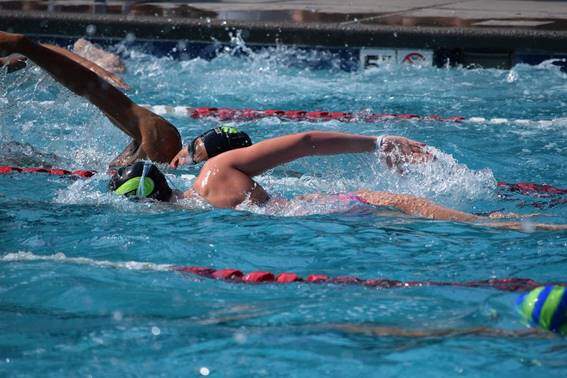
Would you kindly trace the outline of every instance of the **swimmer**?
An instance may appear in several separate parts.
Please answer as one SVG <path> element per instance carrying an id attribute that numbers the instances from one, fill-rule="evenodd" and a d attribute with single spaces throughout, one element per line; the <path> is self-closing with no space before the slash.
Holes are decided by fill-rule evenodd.
<path id="1" fill-rule="evenodd" d="M 112 188 L 122 194 L 133 194 L 134 188 L 138 196 L 154 198 L 161 201 L 198 197 L 219 208 L 233 208 L 246 201 L 259 205 L 265 205 L 271 197 L 253 178 L 270 169 L 303 157 L 355 153 L 385 153 L 390 147 L 396 156 L 392 164 L 427 162 L 433 158 L 425 144 L 402 137 L 389 135 L 377 137 L 334 132 L 313 131 L 271 138 L 250 146 L 231 150 L 210 158 L 203 166 L 193 186 L 181 194 L 173 192 L 157 167 L 143 163 L 131 164 L 141 158 L 178 165 L 186 155 L 182 148 L 180 134 L 173 125 L 161 117 L 138 105 L 95 73 L 60 51 L 33 42 L 25 36 L 0 32 L 0 51 L 23 54 L 52 75 L 55 79 L 78 95 L 85 97 L 101 110 L 115 125 L 132 138 L 132 142 L 112 164 L 125 166 L 110 183 Z M 377 206 L 393 207 L 407 215 L 431 219 L 480 224 L 484 226 L 522 230 L 528 228 L 521 222 L 496 223 L 488 218 L 447 208 L 415 196 L 363 190 L 348 194 L 361 202 Z M 528 229 L 565 230 L 567 225 L 530 224 Z"/>
<path id="2" fill-rule="evenodd" d="M 43 46 L 59 52 L 78 63 L 91 70 L 116 87 L 127 90 L 130 87 L 115 73 L 124 72 L 125 68 L 120 60 L 116 55 L 104 51 L 96 47 L 85 40 L 79 39 L 74 46 L 74 52 L 65 49 L 51 44 L 41 44 Z M 24 55 L 18 54 L 11 54 L 4 57 L 0 57 L 0 67 L 6 67 L 8 73 L 14 72 L 27 67 L 27 59 Z"/>
<path id="3" fill-rule="evenodd" d="M 118 55 L 106 51 L 83 38 L 79 38 L 73 45 L 73 52 L 95 63 L 105 69 L 106 71 L 114 73 L 123 73 L 126 71 L 126 67 Z"/>
<path id="4" fill-rule="evenodd" d="M 170 162 L 181 148 L 181 141 L 180 136 L 176 128 L 166 120 L 131 101 L 125 94 L 112 85 L 112 76 L 101 68 L 97 68 L 86 63 L 84 59 L 64 49 L 36 43 L 32 41 L 23 35 L 0 32 L 0 55 L 20 54 L 28 58 L 49 73 L 56 80 L 74 93 L 87 99 L 104 113 L 112 123 L 130 137 L 132 141 L 118 157 L 112 162 L 110 166 L 121 166 L 129 164 L 141 159 L 148 159 L 158 162 Z"/>

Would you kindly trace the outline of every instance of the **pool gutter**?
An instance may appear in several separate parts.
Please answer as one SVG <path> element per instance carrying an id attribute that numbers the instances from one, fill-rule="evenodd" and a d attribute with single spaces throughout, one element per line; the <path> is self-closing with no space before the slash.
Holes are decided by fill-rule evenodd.
<path id="1" fill-rule="evenodd" d="M 354 23 L 322 23 L 316 22 L 302 23 L 263 21 L 242 21 L 201 18 L 181 18 L 106 14 L 54 13 L 49 12 L 0 10 L 0 29 L 23 33 L 42 39 L 72 39 L 86 36 L 95 40 L 118 41 L 135 38 L 139 42 L 180 42 L 208 44 L 230 42 L 231 34 L 238 30 L 248 46 L 270 46 L 281 44 L 304 48 L 354 50 L 366 48 L 400 48 L 433 50 L 438 65 L 448 60 L 458 65 L 464 55 L 477 56 L 480 65 L 510 66 L 518 62 L 517 56 L 524 55 L 545 58 L 567 55 L 567 31 L 509 28 L 396 26 Z"/>

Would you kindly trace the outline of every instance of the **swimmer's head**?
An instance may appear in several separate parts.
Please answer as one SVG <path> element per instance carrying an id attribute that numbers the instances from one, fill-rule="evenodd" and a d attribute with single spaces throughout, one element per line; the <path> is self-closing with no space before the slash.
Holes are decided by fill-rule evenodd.
<path id="1" fill-rule="evenodd" d="M 204 161 L 227 151 L 239 148 L 251 146 L 252 142 L 248 135 L 234 127 L 222 126 L 207 131 L 194 139 L 188 146 L 189 153 L 194 164 Z"/>
<path id="2" fill-rule="evenodd" d="M 122 195 L 129 197 L 144 198 L 154 199 L 160 201 L 167 201 L 171 198 L 172 192 L 165 177 L 154 164 L 147 162 L 140 161 L 131 165 L 124 167 L 118 169 L 109 182 L 109 187 L 115 194 Z"/>

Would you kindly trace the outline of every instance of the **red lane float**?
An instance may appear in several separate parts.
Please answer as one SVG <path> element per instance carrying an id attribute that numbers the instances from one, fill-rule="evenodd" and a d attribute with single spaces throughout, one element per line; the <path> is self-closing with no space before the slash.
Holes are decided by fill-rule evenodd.
<path id="1" fill-rule="evenodd" d="M 76 176 L 86 178 L 93 177 L 97 172 L 93 170 L 77 170 L 71 171 L 63 169 L 55 168 L 31 167 L 0 166 L 0 174 L 21 173 L 47 173 L 47 174 L 63 176 L 63 175 L 70 176 Z"/>
<path id="2" fill-rule="evenodd" d="M 513 184 L 504 182 L 498 182 L 497 185 L 499 188 L 503 188 L 509 191 L 514 192 L 518 192 L 523 194 L 527 194 L 538 193 L 543 194 L 562 195 L 567 194 L 567 189 L 563 189 L 559 188 L 546 184 L 539 184 L 526 182 Z"/>
<path id="3" fill-rule="evenodd" d="M 551 285 L 567 286 L 567 283 L 542 283 L 526 278 L 513 278 L 478 280 L 460 282 L 444 281 L 402 281 L 390 279 L 365 279 L 354 276 L 344 276 L 332 277 L 322 274 L 312 274 L 303 278 L 296 273 L 286 272 L 277 274 L 264 271 L 258 271 L 246 273 L 236 269 L 217 269 L 205 267 L 189 266 L 173 266 L 173 271 L 195 275 L 207 278 L 238 283 L 250 284 L 271 283 L 284 284 L 295 283 L 355 285 L 387 289 L 434 286 L 439 287 L 443 286 L 477 288 L 491 288 L 502 291 L 514 292 L 519 291 L 528 291 L 540 286 Z"/>
<path id="4" fill-rule="evenodd" d="M 314 111 L 292 110 L 277 110 L 273 109 L 263 110 L 204 107 L 190 108 L 185 108 L 185 112 L 193 119 L 214 118 L 224 121 L 246 121 L 274 117 L 284 120 L 301 121 L 327 121 L 334 120 L 347 123 L 354 122 L 377 122 L 396 119 L 403 120 L 415 119 L 416 120 L 428 120 L 448 122 L 462 122 L 465 118 L 460 116 L 444 117 L 437 115 L 422 116 L 414 114 L 361 113 L 341 112 Z M 163 108 L 167 111 L 167 106 Z"/>
<path id="5" fill-rule="evenodd" d="M 567 195 L 567 189 L 563 189 L 546 184 L 540 184 L 527 182 L 515 183 L 497 182 L 498 188 L 527 195 Z M 86 178 L 91 177 L 97 173 L 97 171 L 91 170 L 76 170 L 72 171 L 63 169 L 55 168 L 29 167 L 0 166 L 0 174 L 21 173 L 45 173 L 53 175 L 59 175 L 76 176 Z"/>

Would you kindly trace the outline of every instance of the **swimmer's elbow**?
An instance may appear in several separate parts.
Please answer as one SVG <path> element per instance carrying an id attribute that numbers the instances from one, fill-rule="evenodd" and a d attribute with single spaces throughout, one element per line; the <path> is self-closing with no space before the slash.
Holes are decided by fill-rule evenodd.
<path id="1" fill-rule="evenodd" d="M 309 131 L 298 134 L 297 146 L 302 156 L 313 155 L 318 150 L 317 141 L 317 135 L 320 132 L 312 131 Z"/>

